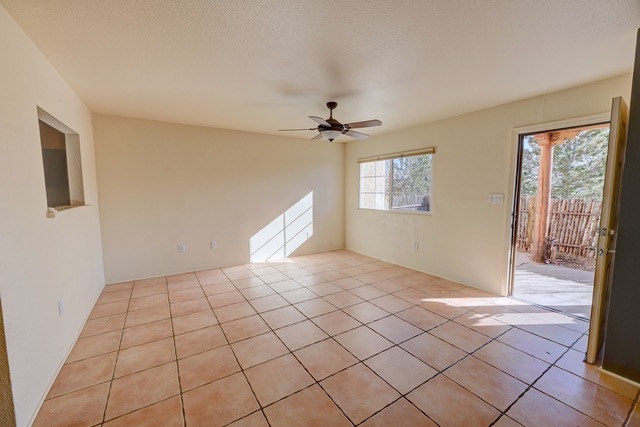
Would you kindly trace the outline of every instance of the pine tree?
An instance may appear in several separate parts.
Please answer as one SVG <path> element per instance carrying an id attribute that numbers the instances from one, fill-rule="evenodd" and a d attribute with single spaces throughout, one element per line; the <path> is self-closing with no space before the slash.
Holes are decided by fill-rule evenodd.
<path id="1" fill-rule="evenodd" d="M 572 198 L 601 198 L 604 180 L 608 142 L 609 129 L 597 129 L 580 132 L 575 138 L 554 146 L 553 153 L 552 180 L 552 197 L 565 199 Z M 524 196 L 534 196 L 537 192 L 538 169 L 540 149 L 532 136 L 526 136 L 523 145 L 523 152 L 520 193 Z"/>
<path id="2" fill-rule="evenodd" d="M 581 132 L 574 138 L 554 147 L 552 178 L 552 198 L 601 198 L 603 187 L 607 153 L 609 129 L 598 129 Z"/>
<path id="3" fill-rule="evenodd" d="M 399 197 L 398 200 L 403 200 L 399 203 L 403 204 L 410 200 L 412 204 L 422 201 L 422 198 L 430 195 L 431 181 L 432 155 L 420 155 L 393 159 L 393 185 L 392 192 L 394 196 Z"/>
<path id="4" fill-rule="evenodd" d="M 520 192 L 522 196 L 535 196 L 537 192 L 538 178 L 538 172 L 540 148 L 532 136 L 525 136 L 523 144 L 523 152 L 521 174 Z"/>

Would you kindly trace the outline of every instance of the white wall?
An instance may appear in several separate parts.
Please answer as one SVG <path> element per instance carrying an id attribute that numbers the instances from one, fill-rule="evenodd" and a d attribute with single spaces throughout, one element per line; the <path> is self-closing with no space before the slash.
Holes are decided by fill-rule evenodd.
<path id="1" fill-rule="evenodd" d="M 100 210 L 106 278 L 108 283 L 132 279 L 246 263 L 250 261 L 249 240 L 258 232 L 313 191 L 313 235 L 293 254 L 300 254 L 344 248 L 344 148 L 342 144 L 313 141 L 101 115 L 93 117 L 100 201 Z M 218 246 L 214 251 L 210 247 L 210 240 L 216 240 Z M 179 243 L 185 244 L 186 252 L 178 253 Z"/>
<path id="2" fill-rule="evenodd" d="M 19 426 L 27 425 L 38 408 L 104 285 L 94 160 L 92 124 L 90 112 L 22 31 L 4 9 L 0 6 L 0 55 L 2 62 L 0 69 L 0 277 L 0 294 L 17 422 Z M 54 219 L 46 218 L 47 205 L 38 124 L 37 105 L 80 134 L 86 206 L 62 212 Z M 64 316 L 58 316 L 58 302 L 64 300 Z"/>
<path id="3" fill-rule="evenodd" d="M 520 101 L 373 138 L 365 142 L 352 142 L 347 145 L 345 160 L 345 239 L 347 248 L 365 254 L 499 294 L 506 288 L 511 206 L 513 197 L 516 145 L 513 128 L 595 114 L 610 111 L 612 96 L 623 96 L 629 102 L 631 75 L 611 79 L 559 92 Z M 436 146 L 433 169 L 432 216 L 364 210 L 358 210 L 358 158 L 425 147 Z M 488 193 L 505 193 L 506 201 L 504 205 L 488 205 Z M 418 252 L 413 249 L 413 243 L 416 239 L 420 243 Z"/>

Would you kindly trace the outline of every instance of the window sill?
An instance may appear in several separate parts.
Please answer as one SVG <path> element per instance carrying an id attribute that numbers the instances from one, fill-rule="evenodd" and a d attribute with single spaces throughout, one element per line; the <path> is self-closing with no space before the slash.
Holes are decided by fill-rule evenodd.
<path id="1" fill-rule="evenodd" d="M 79 203 L 75 203 L 71 205 L 68 205 L 58 206 L 54 208 L 52 207 L 48 207 L 47 210 L 47 218 L 56 218 L 56 217 L 60 212 L 70 210 L 74 208 L 76 208 L 86 206 L 90 206 L 86 204 L 81 202 Z"/>
<path id="2" fill-rule="evenodd" d="M 432 216 L 432 211 L 427 211 L 405 210 L 396 209 L 392 210 L 386 210 L 380 209 L 364 208 L 358 207 L 358 210 L 362 211 L 375 212 L 398 214 L 420 215 L 421 216 Z"/>

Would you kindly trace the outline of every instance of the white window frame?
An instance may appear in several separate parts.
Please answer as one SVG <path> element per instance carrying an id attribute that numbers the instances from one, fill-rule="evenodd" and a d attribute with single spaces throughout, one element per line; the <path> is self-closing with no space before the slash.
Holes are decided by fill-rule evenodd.
<path id="1" fill-rule="evenodd" d="M 431 193 L 430 196 L 430 207 L 428 211 L 423 211 L 412 209 L 406 209 L 392 208 L 393 198 L 393 193 L 391 189 L 393 188 L 393 165 L 391 168 L 391 175 L 388 179 L 389 189 L 389 199 L 384 209 L 365 207 L 361 207 L 361 187 L 362 183 L 361 170 L 361 164 L 366 163 L 391 160 L 407 157 L 411 157 L 425 155 L 432 155 L 432 166 L 433 164 L 433 156 L 436 152 L 435 147 L 428 147 L 416 150 L 392 153 L 376 156 L 365 157 L 357 159 L 358 167 L 358 186 L 357 203 L 358 209 L 372 211 L 377 211 L 395 213 L 405 213 L 423 215 L 431 215 L 433 211 Z M 431 174 L 433 178 L 433 168 Z"/>

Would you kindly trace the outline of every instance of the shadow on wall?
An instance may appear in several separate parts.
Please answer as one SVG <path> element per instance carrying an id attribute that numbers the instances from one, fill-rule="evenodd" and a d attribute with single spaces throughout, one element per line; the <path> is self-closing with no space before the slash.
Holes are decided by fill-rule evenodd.
<path id="1" fill-rule="evenodd" d="M 285 258 L 289 256 L 313 235 L 313 190 L 276 218 L 270 223 L 251 237 L 249 242 L 250 256 L 250 262 L 261 262 L 273 259 Z"/>

